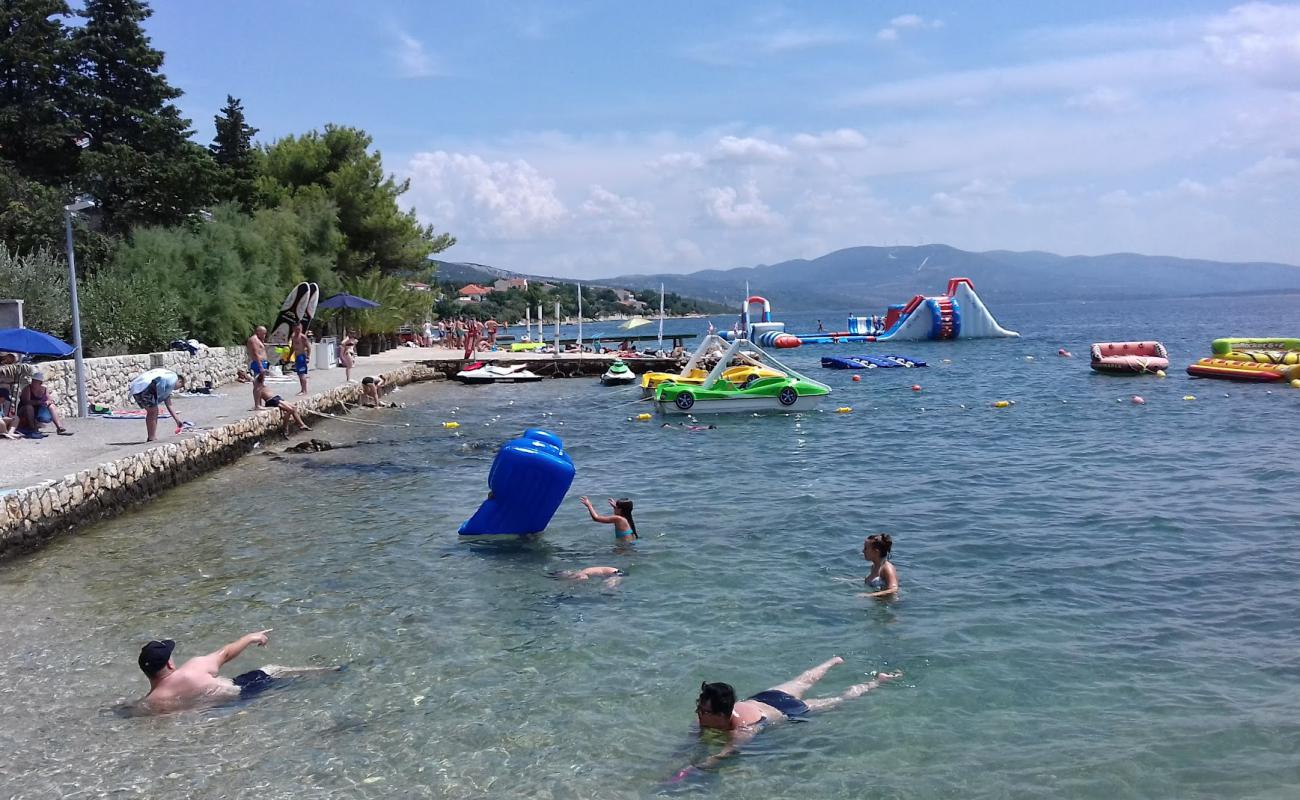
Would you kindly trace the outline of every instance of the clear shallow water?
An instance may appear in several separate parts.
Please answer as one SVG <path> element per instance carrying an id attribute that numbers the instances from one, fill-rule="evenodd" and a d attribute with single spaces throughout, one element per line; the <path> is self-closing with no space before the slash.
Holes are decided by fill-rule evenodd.
<path id="1" fill-rule="evenodd" d="M 719 430 L 695 434 L 629 421 L 636 395 L 575 380 L 514 387 L 427 386 L 401 392 L 409 407 L 321 426 L 333 441 L 372 440 L 352 449 L 273 460 L 258 455 L 1 569 L 0 796 L 125 797 L 180 793 L 195 797 L 646 797 L 699 749 L 689 727 L 700 680 L 729 680 L 742 692 L 756 692 L 836 653 L 847 659 L 820 684 L 832 695 L 873 669 L 903 668 L 906 678 L 805 724 L 774 729 L 683 797 L 1294 797 L 1300 784 L 1300 645 L 1294 421 L 1300 391 L 1187 379 L 1180 369 L 1219 335 L 1296 334 L 1295 298 L 993 307 L 1003 323 L 1027 334 L 1023 340 L 808 348 L 782 354 L 836 387 L 825 414 L 717 419 Z M 261 627 L 273 627 L 272 644 L 231 665 L 348 663 L 348 672 L 270 693 L 245 706 L 145 719 L 119 717 L 112 708 L 146 691 L 134 657 L 146 639 L 173 636 L 185 658 Z M 541 542 L 515 546 L 464 546 L 453 531 L 481 500 L 495 445 L 538 423 L 563 435 L 580 469 L 572 494 Z M 1178 365 L 1167 380 L 1094 376 L 1086 366 L 1088 341 L 1161 337 Z M 904 594 L 892 604 L 855 597 L 862 536 L 891 531 Z M 643 538 L 632 553 L 616 551 L 608 527 L 590 524 L 575 497 L 633 496 Z M 931 360 L 931 369 L 850 375 L 813 368 L 822 353 L 901 352 Z M 616 591 L 559 583 L 547 572 L 596 564 L 618 564 L 631 574 Z"/>

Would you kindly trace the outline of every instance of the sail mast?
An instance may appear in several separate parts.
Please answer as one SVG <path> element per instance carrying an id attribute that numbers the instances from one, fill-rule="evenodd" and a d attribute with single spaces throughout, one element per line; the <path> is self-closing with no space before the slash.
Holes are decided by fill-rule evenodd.
<path id="1" fill-rule="evenodd" d="M 661 293 L 659 315 L 657 350 L 662 351 L 663 347 L 664 312 L 664 284 L 661 282 Z"/>

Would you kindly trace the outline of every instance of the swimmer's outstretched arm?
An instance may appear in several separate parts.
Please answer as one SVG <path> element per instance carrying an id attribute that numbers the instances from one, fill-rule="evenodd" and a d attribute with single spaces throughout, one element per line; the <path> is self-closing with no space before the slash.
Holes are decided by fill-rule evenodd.
<path id="1" fill-rule="evenodd" d="M 622 517 L 610 515 L 601 515 L 596 512 L 588 497 L 583 496 L 578 499 L 585 506 L 589 513 L 592 520 L 600 523 L 611 524 L 615 523 Z"/>
<path id="2" fill-rule="evenodd" d="M 266 646 L 268 639 L 267 635 L 274 629 L 268 629 L 261 631 L 247 634 L 239 639 L 226 645 L 210 654 L 193 659 L 201 666 L 212 675 L 217 675 L 221 666 L 239 656 L 250 645 Z"/>
<path id="3" fill-rule="evenodd" d="M 725 759 L 735 755 L 739 752 L 740 747 L 752 740 L 757 732 L 757 728 L 743 728 L 732 731 L 728 742 L 722 749 L 698 764 L 689 765 L 678 772 L 671 781 L 675 782 L 680 781 L 696 770 L 711 769 L 717 766 Z"/>

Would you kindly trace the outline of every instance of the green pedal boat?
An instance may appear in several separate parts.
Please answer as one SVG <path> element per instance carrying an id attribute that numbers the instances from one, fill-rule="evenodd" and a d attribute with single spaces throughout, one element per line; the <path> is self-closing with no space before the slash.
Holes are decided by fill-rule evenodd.
<path id="1" fill-rule="evenodd" d="M 655 390 L 654 399 L 659 410 L 666 414 L 692 414 L 775 411 L 803 411 L 812 408 L 831 393 L 830 387 L 804 376 L 783 364 L 749 341 L 741 339 L 731 344 L 701 384 L 662 383 Z M 779 372 L 781 376 L 753 377 L 739 384 L 721 378 L 723 374 L 734 362 L 763 367 Z"/>

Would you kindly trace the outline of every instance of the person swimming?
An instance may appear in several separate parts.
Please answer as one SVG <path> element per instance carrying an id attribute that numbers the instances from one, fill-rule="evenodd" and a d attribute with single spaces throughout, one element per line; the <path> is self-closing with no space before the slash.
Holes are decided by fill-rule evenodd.
<path id="1" fill-rule="evenodd" d="M 584 582 L 596 578 L 602 579 L 603 588 L 612 589 L 621 584 L 623 578 L 627 576 L 626 572 L 618 568 L 610 566 L 597 566 L 574 570 L 567 570 L 555 573 L 554 577 L 576 582 Z"/>
<path id="2" fill-rule="evenodd" d="M 884 597 L 898 594 L 899 582 L 895 568 L 888 558 L 892 548 L 892 540 L 889 534 L 882 533 L 869 536 L 864 542 L 862 551 L 864 559 L 872 564 L 871 573 L 864 579 L 867 586 L 875 591 L 860 595 L 866 597 Z"/>
<path id="3" fill-rule="evenodd" d="M 728 743 L 723 749 L 701 762 L 682 769 L 670 781 L 679 782 L 695 771 L 715 766 L 724 759 L 733 755 L 756 735 L 770 725 L 801 719 L 810 714 L 832 709 L 849 699 L 860 697 L 885 682 L 901 676 L 901 672 L 879 673 L 870 681 L 848 687 L 839 696 L 805 699 L 805 694 L 833 667 L 844 662 L 842 658 L 836 656 L 788 681 L 738 701 L 733 687 L 726 683 L 702 683 L 695 710 L 700 729 L 715 729 L 728 732 Z"/>
<path id="4" fill-rule="evenodd" d="M 639 538 L 632 515 L 633 501 L 627 498 L 617 500 L 609 499 L 608 503 L 615 513 L 610 515 L 601 515 L 596 512 L 588 497 L 583 496 L 578 499 L 587 509 L 593 521 L 600 523 L 614 525 L 614 533 L 617 540 L 621 542 L 630 541 Z"/>

